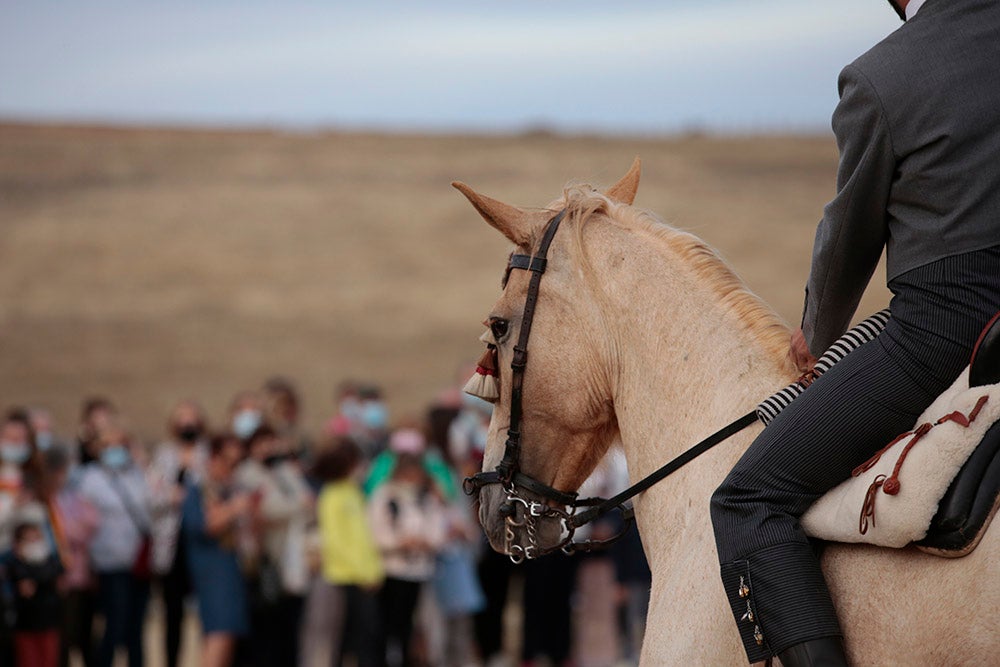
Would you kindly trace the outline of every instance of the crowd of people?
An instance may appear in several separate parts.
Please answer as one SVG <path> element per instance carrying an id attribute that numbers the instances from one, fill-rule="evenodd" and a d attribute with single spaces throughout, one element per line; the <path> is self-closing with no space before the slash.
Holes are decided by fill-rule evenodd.
<path id="1" fill-rule="evenodd" d="M 29 667 L 53 667 L 74 661 L 87 667 L 110 667 L 122 651 L 131 667 L 142 667 L 145 649 L 163 651 L 167 667 L 179 665 L 186 609 L 195 607 L 202 628 L 200 663 L 203 667 L 296 665 L 330 667 L 348 658 L 359 666 L 503 664 L 505 617 L 513 565 L 488 547 L 475 519 L 473 502 L 461 493 L 461 478 L 480 469 L 492 405 L 454 389 L 441 393 L 422 419 L 391 421 L 379 388 L 349 381 L 337 389 L 335 413 L 315 439 L 301 429 L 299 397 L 292 382 L 274 377 L 257 390 L 236 393 L 225 418 L 214 429 L 197 401 L 179 401 L 167 419 L 167 439 L 153 448 L 135 439 L 113 402 L 101 396 L 84 400 L 75 438 L 60 438 L 46 410 L 10 407 L 0 422 L 0 663 Z M 524 581 L 521 658 L 526 665 L 541 657 L 554 665 L 571 664 L 572 601 L 579 559 L 559 555 L 522 565 Z M 637 535 L 616 547 L 623 655 L 634 658 L 648 597 L 649 577 Z M 144 647 L 144 626 L 152 593 L 162 597 L 164 647 Z"/>

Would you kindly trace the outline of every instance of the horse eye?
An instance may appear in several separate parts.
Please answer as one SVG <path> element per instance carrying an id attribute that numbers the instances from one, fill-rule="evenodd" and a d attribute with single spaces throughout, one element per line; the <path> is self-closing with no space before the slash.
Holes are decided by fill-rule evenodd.
<path id="1" fill-rule="evenodd" d="M 499 341 L 507 335 L 509 327 L 509 322 L 506 320 L 497 318 L 490 321 L 490 328 L 495 340 Z"/>

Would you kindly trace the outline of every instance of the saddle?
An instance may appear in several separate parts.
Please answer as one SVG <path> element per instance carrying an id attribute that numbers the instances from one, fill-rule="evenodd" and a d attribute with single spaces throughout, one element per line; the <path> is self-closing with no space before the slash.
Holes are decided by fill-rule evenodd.
<path id="1" fill-rule="evenodd" d="M 817 501 L 802 518 L 802 527 L 811 536 L 831 541 L 864 542 L 897 548 L 913 544 L 929 554 L 957 558 L 973 551 L 1000 506 L 1000 312 L 986 326 L 976 344 L 968 370 L 922 414 L 915 429 L 899 437 L 854 471 L 852 478 L 835 487 Z"/>
<path id="2" fill-rule="evenodd" d="M 916 543 L 921 550 L 938 556 L 957 557 L 966 555 L 977 546 L 990 522 L 1000 507 L 1000 420 L 992 425 L 983 439 L 959 471 L 939 505 L 925 538 Z M 970 365 L 969 380 L 970 388 L 1000 383 L 1000 313 L 998 313 L 985 328 L 975 347 Z"/>

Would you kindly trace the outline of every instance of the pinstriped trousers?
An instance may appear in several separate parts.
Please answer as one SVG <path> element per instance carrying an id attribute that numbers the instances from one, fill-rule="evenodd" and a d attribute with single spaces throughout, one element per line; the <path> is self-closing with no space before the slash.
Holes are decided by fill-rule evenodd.
<path id="1" fill-rule="evenodd" d="M 977 336 L 993 314 L 1000 310 L 1000 248 L 996 247 L 946 258 L 908 272 L 890 282 L 892 317 L 884 331 L 874 340 L 858 348 L 813 383 L 762 432 L 712 496 L 711 511 L 723 581 L 749 662 L 761 661 L 804 641 L 842 634 L 814 547 L 799 525 L 799 517 L 825 492 L 849 477 L 852 470 L 899 434 L 912 428 L 917 418 L 967 365 Z"/>

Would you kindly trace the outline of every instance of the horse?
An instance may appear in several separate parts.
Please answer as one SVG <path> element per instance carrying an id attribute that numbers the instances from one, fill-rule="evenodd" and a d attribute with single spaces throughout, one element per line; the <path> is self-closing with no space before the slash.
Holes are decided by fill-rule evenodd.
<path id="1" fill-rule="evenodd" d="M 603 193 L 587 185 L 568 186 L 560 197 L 541 209 L 521 208 L 492 199 L 459 182 L 453 183 L 488 223 L 514 244 L 516 253 L 533 255 L 550 220 L 564 210 L 561 231 L 551 239 L 544 278 L 539 285 L 521 387 L 519 469 L 546 487 L 574 492 L 613 445 L 623 447 L 632 484 L 689 446 L 753 408 L 759 401 L 795 380 L 798 373 L 789 360 L 789 329 L 772 308 L 750 291 L 719 254 L 696 236 L 669 226 L 650 213 L 633 207 L 641 173 L 638 158 L 626 175 Z M 996 664 L 1000 650 L 1000 531 L 989 531 L 974 552 L 958 560 L 935 558 L 911 547 L 900 549 L 830 543 L 822 553 L 822 565 L 840 618 L 849 660 L 858 665 L 955 665 Z M 653 576 L 641 665 L 737 665 L 747 663 L 721 582 L 709 510 L 709 497 L 763 427 L 758 423 L 704 454 L 635 499 L 635 515 Z M 495 348 L 499 385 L 482 470 L 492 472 L 503 459 L 512 406 L 511 367 L 533 271 L 508 270 L 501 296 L 488 311 L 483 339 Z M 505 525 L 507 493 L 499 483 L 479 488 L 480 521 L 494 550 L 524 553 L 529 536 Z M 558 517 L 541 518 L 532 538 L 556 545 L 564 528 Z M 549 503 L 543 494 L 524 491 L 525 497 Z"/>

